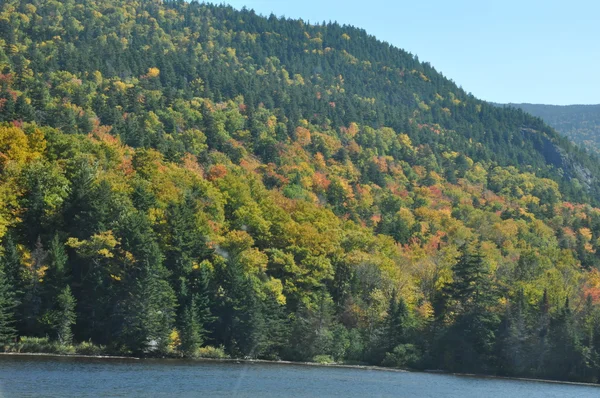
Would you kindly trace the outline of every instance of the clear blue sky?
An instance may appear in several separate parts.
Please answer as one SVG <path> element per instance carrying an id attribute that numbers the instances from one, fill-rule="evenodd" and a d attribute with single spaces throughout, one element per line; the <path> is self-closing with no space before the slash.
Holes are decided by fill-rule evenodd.
<path id="1" fill-rule="evenodd" d="M 273 14 L 318 23 L 330 20 L 363 28 L 378 38 L 417 55 L 421 61 L 430 62 L 436 69 L 479 98 L 496 102 L 522 102 L 564 105 L 569 104 L 600 104 L 600 0 L 420 0 L 402 1 L 368 0 L 223 0 L 238 9 L 244 6 L 264 15 Z"/>

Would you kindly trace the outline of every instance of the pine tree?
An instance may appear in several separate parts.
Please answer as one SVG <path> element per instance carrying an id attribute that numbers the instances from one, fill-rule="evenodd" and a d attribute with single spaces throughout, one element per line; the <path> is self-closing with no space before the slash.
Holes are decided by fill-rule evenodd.
<path id="1" fill-rule="evenodd" d="M 483 258 L 479 253 L 479 249 L 473 254 L 464 246 L 461 250 L 462 254 L 454 268 L 453 281 L 443 288 L 447 308 L 444 312 L 453 314 L 454 321 L 451 327 L 447 330 L 442 338 L 440 352 L 447 352 L 451 355 L 445 355 L 445 367 L 452 369 L 473 371 L 474 370 L 481 371 L 496 361 L 493 357 L 496 343 L 496 331 L 501 320 L 492 308 L 497 302 L 497 294 L 492 284 L 491 277 L 483 262 Z"/>
<path id="2" fill-rule="evenodd" d="M 73 338 L 72 327 L 76 321 L 76 315 L 75 311 L 76 301 L 72 294 L 70 286 L 66 286 L 57 297 L 56 323 L 55 328 L 58 341 L 62 344 L 68 345 L 72 344 Z"/>
<path id="3" fill-rule="evenodd" d="M 8 279 L 4 271 L 4 267 L 0 263 L 0 348 L 9 343 L 16 337 L 17 333 L 15 325 L 15 312 L 18 302 L 16 299 L 16 295 L 12 289 Z"/>
<path id="4" fill-rule="evenodd" d="M 160 276 L 156 270 L 148 269 L 143 271 L 143 274 L 131 281 L 127 298 L 120 304 L 120 311 L 123 320 L 121 329 L 118 334 L 118 339 L 127 349 L 136 354 L 157 353 L 166 353 L 169 342 L 169 337 L 175 318 L 176 299 L 173 290 L 165 279 Z"/>
<path id="5" fill-rule="evenodd" d="M 396 346 L 407 342 L 409 325 L 409 310 L 403 298 L 398 299 L 396 290 L 394 289 L 390 298 L 387 316 L 385 322 L 385 343 L 388 352 L 392 351 Z"/>
<path id="6" fill-rule="evenodd" d="M 184 356 L 193 357 L 201 346 L 203 342 L 203 335 L 204 331 L 198 315 L 198 310 L 196 304 L 197 297 L 193 295 L 189 303 L 184 309 L 180 337 L 181 341 L 180 350 Z"/>
<path id="7" fill-rule="evenodd" d="M 569 378 L 580 377 L 582 368 L 581 357 L 579 353 L 580 347 L 580 341 L 577 332 L 573 313 L 570 307 L 569 299 L 567 297 L 563 308 L 550 319 L 551 327 L 549 335 L 549 341 L 551 348 L 550 354 L 547 362 L 544 368 L 547 375 L 554 378 Z"/>
<path id="8" fill-rule="evenodd" d="M 41 273 L 42 268 L 46 265 L 47 253 L 44 249 L 40 238 L 38 237 L 35 247 L 31 254 L 31 265 L 28 269 L 27 278 L 24 285 L 24 291 L 21 308 L 21 319 L 23 331 L 26 335 L 35 335 L 39 334 L 39 320 L 43 307 L 42 296 Z"/>
<path id="9" fill-rule="evenodd" d="M 522 374 L 529 369 L 531 362 L 531 332 L 529 324 L 527 303 L 525 299 L 523 290 L 521 289 L 513 303 L 507 305 L 505 313 L 498 331 L 498 347 L 499 371 L 504 374 Z"/>
<path id="10" fill-rule="evenodd" d="M 165 353 L 170 343 L 169 337 L 174 325 L 177 302 L 174 290 L 167 281 L 168 272 L 163 265 L 163 256 L 157 243 L 147 217 L 144 213 L 139 212 L 130 214 L 127 219 L 123 221 L 124 235 L 128 238 L 123 243 L 124 248 L 131 251 L 135 259 L 135 264 L 129 271 L 121 292 L 123 296 L 117 305 L 117 318 L 121 321 L 116 325 L 117 331 L 117 340 L 128 350 L 136 354 L 153 353 Z"/>
<path id="11" fill-rule="evenodd" d="M 66 283 L 69 275 L 69 271 L 67 267 L 68 256 L 65 250 L 64 244 L 60 240 L 59 236 L 55 235 L 50 244 L 48 251 L 48 269 L 46 272 L 45 283 L 48 287 L 47 290 L 50 295 L 57 295 L 59 293 Z"/>
<path id="12" fill-rule="evenodd" d="M 231 356 L 244 357 L 255 357 L 259 354 L 257 350 L 260 348 L 262 339 L 264 339 L 264 319 L 259 300 L 254 289 L 253 282 L 245 273 L 241 265 L 235 261 L 230 261 L 226 264 L 221 264 L 221 277 L 225 294 L 215 314 L 218 318 L 217 333 L 215 333 L 228 349 Z"/>
<path id="13" fill-rule="evenodd" d="M 550 307 L 548 293 L 546 289 L 544 289 L 543 295 L 538 306 L 537 324 L 536 325 L 534 339 L 535 339 L 534 350 L 535 361 L 534 365 L 535 371 L 537 375 L 543 375 L 547 360 L 550 350 L 549 337 L 548 337 L 551 330 L 550 317 Z"/>
<path id="14" fill-rule="evenodd" d="M 0 258 L 0 262 L 3 266 L 7 283 L 15 289 L 15 294 L 22 294 L 23 276 L 23 268 L 20 256 L 16 246 L 16 243 L 11 233 L 8 233 L 4 239 L 4 253 Z"/>

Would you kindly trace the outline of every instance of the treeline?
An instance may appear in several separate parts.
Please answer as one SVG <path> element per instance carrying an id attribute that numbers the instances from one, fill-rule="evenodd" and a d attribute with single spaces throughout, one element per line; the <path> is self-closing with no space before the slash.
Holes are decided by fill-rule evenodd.
<path id="1" fill-rule="evenodd" d="M 355 363 L 592 381 L 600 381 L 600 209 L 595 208 L 598 164 L 539 121 L 518 110 L 497 108 L 475 99 L 417 59 L 354 28 L 256 16 L 252 11 L 177 1 L 8 1 L 0 7 L 0 340 L 6 351 L 45 341 L 66 352 L 92 350 L 132 355 L 221 356 Z"/>

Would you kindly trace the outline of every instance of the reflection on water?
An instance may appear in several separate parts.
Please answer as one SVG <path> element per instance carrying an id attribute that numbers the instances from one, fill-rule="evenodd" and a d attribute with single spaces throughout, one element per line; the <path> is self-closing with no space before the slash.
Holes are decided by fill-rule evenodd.
<path id="1" fill-rule="evenodd" d="M 600 398 L 600 388 L 594 387 L 454 376 L 448 375 L 421 373 L 406 373 L 340 368 L 327 368 L 297 365 L 220 363 L 178 360 L 130 360 L 41 357 L 24 357 L 0 356 L 0 392 L 2 397 L 147 397 L 197 397 L 201 396 L 274 397 L 290 396 L 299 397 L 328 396 L 351 397 L 478 397 L 542 398 L 561 397 Z"/>

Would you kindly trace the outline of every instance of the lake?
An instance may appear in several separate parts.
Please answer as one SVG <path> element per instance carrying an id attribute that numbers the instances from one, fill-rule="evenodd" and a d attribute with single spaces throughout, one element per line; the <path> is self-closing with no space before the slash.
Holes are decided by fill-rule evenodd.
<path id="1" fill-rule="evenodd" d="M 13 356 L 0 356 L 0 396 L 9 398 L 14 397 L 198 397 L 278 397 L 287 396 L 302 397 L 327 396 L 350 397 L 458 397 L 465 398 L 476 397 L 545 398 L 558 397 L 599 398 L 600 392 L 599 387 L 459 376 L 427 373 L 415 373 L 294 365 L 243 363 L 239 364 L 180 360 L 135 360 Z"/>

